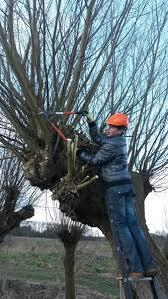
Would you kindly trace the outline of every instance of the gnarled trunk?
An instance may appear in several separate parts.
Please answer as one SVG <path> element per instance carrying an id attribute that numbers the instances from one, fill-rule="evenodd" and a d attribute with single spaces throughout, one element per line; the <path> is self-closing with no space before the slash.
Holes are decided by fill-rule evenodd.
<path id="1" fill-rule="evenodd" d="M 0 222 L 0 243 L 2 242 L 5 237 L 10 231 L 16 227 L 18 227 L 22 221 L 32 217 L 33 215 L 34 217 L 34 209 L 31 205 L 27 205 L 18 211 L 11 214 L 12 215 L 3 214 L 3 210 L 0 214 L 1 221 Z M 5 221 L 2 221 L 3 220 Z"/>

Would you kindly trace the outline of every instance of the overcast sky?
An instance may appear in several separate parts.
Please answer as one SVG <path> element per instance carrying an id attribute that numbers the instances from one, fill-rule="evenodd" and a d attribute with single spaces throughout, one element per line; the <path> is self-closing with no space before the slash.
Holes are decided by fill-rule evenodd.
<path id="1" fill-rule="evenodd" d="M 147 224 L 150 230 L 150 232 L 164 231 L 168 233 L 168 190 L 163 192 L 157 193 L 152 192 L 152 193 L 148 195 L 145 206 L 146 206 L 145 210 L 146 214 L 146 218 Z M 167 216 L 167 229 L 166 226 L 166 214 Z"/>

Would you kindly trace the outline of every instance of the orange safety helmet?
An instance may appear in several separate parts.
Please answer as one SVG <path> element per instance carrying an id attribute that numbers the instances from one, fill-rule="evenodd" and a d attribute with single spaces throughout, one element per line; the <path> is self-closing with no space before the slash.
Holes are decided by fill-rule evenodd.
<path id="1" fill-rule="evenodd" d="M 112 115 L 106 120 L 106 124 L 114 126 L 121 126 L 128 127 L 129 123 L 128 116 L 126 114 L 122 113 L 116 113 Z"/>

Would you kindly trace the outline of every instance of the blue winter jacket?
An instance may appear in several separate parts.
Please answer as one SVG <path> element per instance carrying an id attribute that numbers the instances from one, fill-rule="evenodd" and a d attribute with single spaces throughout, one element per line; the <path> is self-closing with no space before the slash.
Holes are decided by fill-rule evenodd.
<path id="1" fill-rule="evenodd" d="M 114 184 L 118 182 L 125 182 L 130 181 L 130 175 L 128 171 L 127 159 L 127 155 L 126 138 L 123 136 L 113 136 L 111 137 L 100 135 L 98 131 L 96 123 L 92 121 L 89 125 L 90 134 L 92 139 L 95 143 L 99 145 L 99 149 L 96 154 L 87 153 L 85 151 L 80 154 L 80 159 L 90 164 L 98 167 L 100 174 L 104 181 L 108 183 L 113 182 Z"/>

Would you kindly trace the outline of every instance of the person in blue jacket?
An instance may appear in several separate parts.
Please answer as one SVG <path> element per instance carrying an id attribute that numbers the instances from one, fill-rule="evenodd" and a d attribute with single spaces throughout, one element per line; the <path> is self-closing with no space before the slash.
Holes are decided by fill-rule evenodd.
<path id="1" fill-rule="evenodd" d="M 125 133 L 128 126 L 128 116 L 123 113 L 116 113 L 109 117 L 106 122 L 108 126 L 106 131 L 106 135 L 101 135 L 98 131 L 97 126 L 91 114 L 87 112 L 86 116 L 88 121 L 91 138 L 95 143 L 99 145 L 99 149 L 96 154 L 88 153 L 87 151 L 79 150 L 76 152 L 79 159 L 92 165 L 98 167 L 105 186 L 105 198 L 107 210 L 111 227 L 115 225 L 120 243 L 129 267 L 128 276 L 132 278 L 141 278 L 144 276 L 151 276 L 156 275 L 157 271 L 154 261 L 137 218 L 134 205 L 134 201 L 135 193 L 134 193 L 130 175 L 128 170 L 127 157 L 127 151 Z"/>

